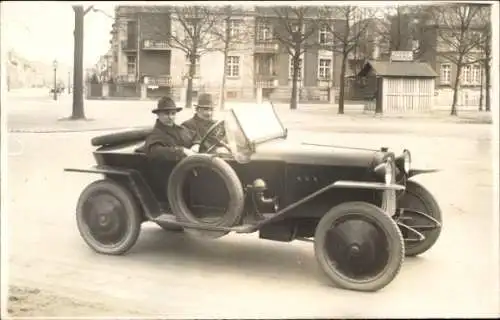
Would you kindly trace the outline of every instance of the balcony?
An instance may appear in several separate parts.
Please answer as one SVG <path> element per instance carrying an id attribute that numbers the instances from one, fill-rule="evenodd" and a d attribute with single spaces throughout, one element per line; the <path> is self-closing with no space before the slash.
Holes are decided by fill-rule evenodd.
<path id="1" fill-rule="evenodd" d="M 135 83 L 136 81 L 136 75 L 134 74 L 127 74 L 125 75 L 118 75 L 116 78 L 116 82 L 119 83 Z"/>
<path id="2" fill-rule="evenodd" d="M 161 75 L 157 76 L 145 76 L 144 79 L 144 83 L 150 86 L 167 87 L 171 87 L 172 85 L 172 80 L 170 75 Z"/>
<path id="3" fill-rule="evenodd" d="M 255 53 L 268 53 L 273 54 L 278 53 L 279 49 L 279 45 L 277 41 L 273 41 L 269 40 L 267 41 L 256 41 L 255 46 Z"/>
<path id="4" fill-rule="evenodd" d="M 143 43 L 143 50 L 160 51 L 168 50 L 172 49 L 170 47 L 169 41 L 165 40 L 144 40 Z"/>
<path id="5" fill-rule="evenodd" d="M 133 52 L 137 51 L 137 42 L 135 41 L 122 40 L 121 43 L 121 47 L 124 52 Z"/>
<path id="6" fill-rule="evenodd" d="M 256 74 L 255 77 L 255 83 L 256 87 L 267 88 L 273 88 L 278 86 L 278 76 L 275 74 L 268 73 L 264 74 Z"/>

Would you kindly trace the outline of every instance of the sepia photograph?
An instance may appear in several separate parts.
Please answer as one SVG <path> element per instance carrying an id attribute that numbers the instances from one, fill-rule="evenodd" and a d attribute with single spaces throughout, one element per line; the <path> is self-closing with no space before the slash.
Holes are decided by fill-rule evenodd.
<path id="1" fill-rule="evenodd" d="M 80 2 L 76 1 L 3 1 L 1 5 L 1 319 L 55 318 L 166 319 L 199 319 L 500 318 L 499 127 L 499 4 L 495 1 L 444 2 L 366 1 L 197 1 L 193 2 L 157 1 Z"/>

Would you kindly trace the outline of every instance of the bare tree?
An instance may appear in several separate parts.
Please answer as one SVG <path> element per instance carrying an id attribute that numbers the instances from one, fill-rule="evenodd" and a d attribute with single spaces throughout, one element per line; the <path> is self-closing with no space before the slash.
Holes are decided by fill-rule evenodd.
<path id="1" fill-rule="evenodd" d="M 189 70 L 187 76 L 188 84 L 187 82 L 186 102 L 185 107 L 190 109 L 192 102 L 192 97 L 193 79 L 196 73 L 196 67 L 198 59 L 206 53 L 212 50 L 212 35 L 210 31 L 217 21 L 216 16 L 209 7 L 197 6 L 177 6 L 173 8 L 174 15 L 172 21 L 180 26 L 180 29 L 172 28 L 171 37 L 171 46 L 184 52 L 189 62 Z"/>
<path id="2" fill-rule="evenodd" d="M 357 6 L 338 6 L 334 7 L 326 6 L 321 8 L 320 15 L 323 26 L 333 38 L 332 45 L 324 48 L 341 53 L 342 58 L 340 78 L 339 99 L 339 103 L 338 114 L 344 114 L 345 84 L 345 78 L 347 67 L 349 57 L 359 45 L 361 39 L 363 39 L 367 29 L 371 25 L 368 23 L 360 23 L 363 16 L 371 16 L 374 10 L 370 8 L 360 8 Z M 336 20 L 341 20 L 341 28 L 335 27 L 333 22 Z"/>
<path id="3" fill-rule="evenodd" d="M 423 6 L 415 5 L 396 5 L 395 8 L 388 9 L 384 19 L 380 19 L 374 26 L 376 35 L 377 35 L 381 44 L 384 44 L 389 51 L 412 51 L 414 59 L 419 59 L 425 52 L 425 48 L 420 40 L 423 34 L 423 29 L 428 18 Z M 390 52 L 384 52 L 387 54 Z"/>
<path id="4" fill-rule="evenodd" d="M 477 52 L 481 43 L 481 36 L 478 27 L 480 23 L 482 6 L 473 4 L 447 4 L 432 7 L 432 13 L 438 26 L 437 37 L 438 43 L 442 43 L 444 48 L 438 50 L 438 54 L 456 66 L 456 73 L 453 88 L 453 96 L 451 113 L 452 117 L 457 115 L 457 110 L 458 90 L 460 86 L 460 76 L 464 67 L 481 61 L 481 57 L 478 56 Z"/>
<path id="5" fill-rule="evenodd" d="M 223 53 L 224 69 L 222 73 L 222 78 L 220 92 L 220 108 L 224 110 L 225 94 L 225 88 L 227 73 L 228 58 L 230 51 L 236 47 L 249 43 L 251 36 L 247 31 L 253 28 L 248 28 L 248 24 L 244 16 L 244 10 L 230 5 L 214 8 L 214 15 L 218 16 L 217 21 L 210 30 L 211 33 L 216 44 L 213 49 Z M 242 17 L 244 19 L 236 18 L 238 17 Z"/>
<path id="6" fill-rule="evenodd" d="M 272 12 L 270 12 L 261 19 L 269 23 L 273 23 L 275 27 L 273 36 L 280 44 L 285 51 L 291 56 L 293 69 L 292 82 L 292 94 L 290 102 L 290 109 L 297 109 L 298 99 L 298 83 L 300 67 L 300 59 L 302 54 L 309 48 L 315 45 L 310 39 L 318 30 L 318 25 L 314 19 L 317 15 L 317 8 L 304 6 L 281 6 L 272 8 Z M 264 12 L 267 8 L 260 8 Z"/>
<path id="7" fill-rule="evenodd" d="M 491 99 L 490 95 L 491 77 L 492 43 L 491 9 L 491 5 L 484 5 L 483 9 L 480 14 L 482 23 L 481 30 L 482 37 L 479 45 L 481 52 L 482 56 L 481 63 L 481 90 L 480 97 L 479 110 L 482 111 L 483 101 L 483 87 L 486 91 L 485 98 L 485 111 L 491 111 Z M 483 73 L 484 75 L 484 84 L 483 81 Z"/>

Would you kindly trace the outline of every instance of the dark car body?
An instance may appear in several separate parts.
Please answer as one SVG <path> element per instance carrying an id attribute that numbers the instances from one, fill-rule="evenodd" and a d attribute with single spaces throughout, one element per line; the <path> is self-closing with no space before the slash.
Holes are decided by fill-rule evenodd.
<path id="1" fill-rule="evenodd" d="M 347 203 L 365 203 L 376 206 L 380 212 L 374 215 L 394 217 L 402 231 L 401 241 L 413 241 L 411 236 L 416 234 L 423 240 L 423 233 L 409 227 L 398 220 L 398 197 L 404 193 L 407 181 L 415 174 L 426 172 L 426 170 L 411 170 L 407 161 L 410 153 L 406 150 L 397 155 L 385 148 L 371 149 L 307 143 L 291 140 L 272 106 L 262 112 L 270 119 L 267 126 L 268 134 L 254 133 L 254 138 L 250 137 L 252 129 L 244 113 L 231 110 L 225 123 L 230 152 L 225 153 L 197 155 L 201 160 L 205 159 L 208 164 L 219 161 L 228 164 L 237 177 L 232 186 L 242 192 L 226 192 L 230 185 L 210 168 L 197 167 L 193 170 L 189 169 L 182 187 L 183 198 L 192 212 L 199 212 L 203 215 L 233 210 L 227 203 L 243 201 L 241 213 L 230 223 L 218 224 L 188 221 L 182 218 L 182 211 L 176 203 L 181 199 L 168 190 L 180 182 L 171 181 L 175 171 L 191 160 L 185 159 L 180 162 L 149 158 L 141 148 L 150 130 L 131 131 L 97 138 L 92 141 L 97 148 L 93 153 L 97 164 L 91 169 L 65 169 L 69 171 L 100 173 L 130 190 L 140 207 L 142 219 L 153 221 L 159 224 L 176 225 L 188 230 L 218 232 L 222 235 L 232 231 L 243 233 L 259 232 L 260 238 L 281 241 L 314 238 L 320 222 L 328 211 Z M 406 209 L 417 214 L 438 225 L 438 221 L 419 211 Z M 241 199 L 234 200 L 235 195 L 240 194 Z"/>

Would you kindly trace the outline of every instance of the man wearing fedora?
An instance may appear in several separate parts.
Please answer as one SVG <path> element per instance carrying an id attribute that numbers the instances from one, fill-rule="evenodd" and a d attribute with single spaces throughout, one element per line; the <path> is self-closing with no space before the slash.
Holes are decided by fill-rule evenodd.
<path id="1" fill-rule="evenodd" d="M 191 149 L 193 137 L 191 133 L 185 128 L 176 124 L 175 121 L 175 116 L 182 108 L 176 106 L 174 101 L 168 97 L 162 97 L 158 102 L 157 108 L 151 111 L 158 116 L 153 129 L 146 139 L 145 150 L 148 156 L 165 158 L 169 160 L 179 160 L 194 153 Z"/>
<path id="2" fill-rule="evenodd" d="M 193 117 L 189 119 L 181 124 L 192 132 L 194 141 L 198 141 L 202 139 L 206 134 L 208 130 L 212 125 L 217 122 L 212 119 L 214 107 L 212 99 L 212 95 L 207 93 L 203 93 L 199 95 L 197 104 L 195 104 L 195 113 Z"/>

